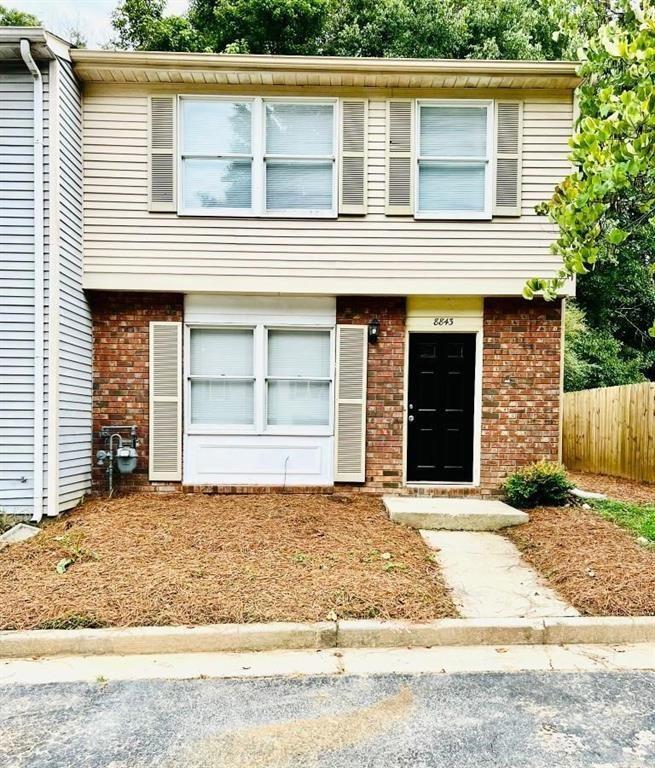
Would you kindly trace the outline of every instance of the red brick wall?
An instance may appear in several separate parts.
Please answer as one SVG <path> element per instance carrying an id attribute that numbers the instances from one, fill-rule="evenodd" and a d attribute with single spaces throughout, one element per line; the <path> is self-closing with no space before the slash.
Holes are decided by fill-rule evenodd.
<path id="1" fill-rule="evenodd" d="M 485 299 L 484 322 L 481 488 L 474 493 L 495 493 L 506 474 L 518 466 L 542 458 L 557 460 L 559 449 L 559 423 L 561 304 L 510 298 Z M 123 478 L 123 486 L 147 485 L 149 321 L 157 320 L 183 320 L 183 295 L 175 294 L 91 292 L 94 333 L 94 451 L 105 447 L 96 436 L 102 425 L 136 423 L 140 442 L 138 472 Z M 402 491 L 404 414 L 403 406 L 406 312 L 404 297 L 340 297 L 337 301 L 337 323 L 367 324 L 376 317 L 380 322 L 380 339 L 378 345 L 369 345 L 368 377 L 366 482 L 363 490 L 371 492 Z M 104 489 L 104 469 L 95 469 L 94 481 Z M 464 488 L 455 493 L 472 493 Z"/>
<path id="2" fill-rule="evenodd" d="M 484 320 L 481 469 L 481 485 L 483 493 L 495 492 L 507 474 L 521 465 L 542 459 L 559 460 L 559 440 L 561 313 L 561 302 L 527 301 L 517 298 L 486 298 L 484 308 Z"/>
<path id="3" fill-rule="evenodd" d="M 137 424 L 139 444 L 139 457 L 136 473 L 119 478 L 123 486 L 147 484 L 148 459 L 149 397 L 149 321 L 181 321 L 183 317 L 183 295 L 139 292 L 91 292 L 89 296 L 92 310 L 94 353 L 93 410 L 94 453 L 105 446 L 98 436 L 99 429 L 104 425 Z M 104 490 L 106 481 L 104 469 L 96 467 L 94 471 L 94 485 Z"/>
<path id="4" fill-rule="evenodd" d="M 403 404 L 406 302 L 404 297 L 338 297 L 337 302 L 337 323 L 366 324 L 377 318 L 380 322 L 380 335 L 378 344 L 368 346 L 367 430 L 366 443 L 366 490 L 380 492 L 401 487 L 403 471 Z"/>
<path id="5" fill-rule="evenodd" d="M 559 302 L 527 301 L 517 298 L 485 299 L 484 318 L 482 433 L 481 448 L 481 480 L 479 489 L 430 489 L 422 492 L 453 495 L 496 494 L 504 477 L 518 466 L 543 458 L 557 460 L 559 452 L 559 426 L 561 307 Z M 377 317 L 381 322 L 379 344 L 369 346 L 368 377 L 366 482 L 364 490 L 375 492 L 408 492 L 402 485 L 403 470 L 404 382 L 406 308 L 404 298 L 341 297 L 337 301 L 337 323 L 365 323 Z"/>

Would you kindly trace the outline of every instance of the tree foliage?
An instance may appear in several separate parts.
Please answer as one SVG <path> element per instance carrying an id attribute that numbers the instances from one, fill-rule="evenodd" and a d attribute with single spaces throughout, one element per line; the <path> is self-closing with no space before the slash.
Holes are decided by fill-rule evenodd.
<path id="1" fill-rule="evenodd" d="M 41 26 L 40 20 L 32 14 L 11 8 L 0 4 L 0 26 Z"/>
<path id="2" fill-rule="evenodd" d="M 566 39 L 552 40 L 558 24 L 547 0 L 191 0 L 188 12 L 182 16 L 165 16 L 165 0 L 123 0 L 114 13 L 115 46 L 127 49 L 354 56 L 537 59 L 562 57 L 567 51 Z"/>
<path id="3" fill-rule="evenodd" d="M 653 364 L 653 356 L 645 351 L 623 344 L 606 327 L 593 327 L 588 323 L 584 311 L 574 302 L 568 302 L 565 315 L 564 376 L 564 390 L 569 391 L 639 382 L 645 380 L 644 372 Z"/>
<path id="4" fill-rule="evenodd" d="M 583 80 L 578 92 L 580 116 L 571 144 L 571 158 L 576 170 L 558 186 L 551 200 L 538 208 L 560 227 L 553 251 L 562 257 L 563 267 L 555 279 L 531 279 L 525 287 L 525 295 L 530 298 L 539 289 L 552 298 L 572 275 L 586 275 L 598 265 L 612 265 L 604 273 L 629 284 L 644 294 L 638 302 L 652 311 L 653 248 L 655 244 L 655 11 L 649 0 L 631 2 L 620 0 L 610 13 L 612 17 L 587 44 L 580 72 Z M 605 284 L 605 312 L 613 313 L 612 282 Z M 579 282 L 590 292 L 595 282 L 583 279 Z M 642 322 L 636 317 L 629 317 L 627 323 Z M 634 308 L 625 307 L 624 312 L 632 314 Z"/>

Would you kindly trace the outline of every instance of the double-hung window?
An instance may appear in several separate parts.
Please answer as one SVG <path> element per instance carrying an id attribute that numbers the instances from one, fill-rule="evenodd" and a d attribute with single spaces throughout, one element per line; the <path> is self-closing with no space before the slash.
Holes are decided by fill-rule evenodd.
<path id="1" fill-rule="evenodd" d="M 332 211 L 335 205 L 334 105 L 322 103 L 302 103 L 264 102 L 266 115 L 265 120 L 266 147 L 265 164 L 266 210 L 279 212 L 290 211 L 307 211 L 311 212 Z"/>
<path id="2" fill-rule="evenodd" d="M 445 102 L 419 101 L 417 107 L 417 167 L 418 179 L 416 201 L 416 217 L 435 218 L 490 218 L 492 190 L 491 181 L 491 155 L 493 116 L 491 102 Z"/>
<path id="3" fill-rule="evenodd" d="M 189 426 L 192 430 L 220 432 L 329 434 L 332 420 L 333 333 L 331 328 L 280 328 L 259 324 L 252 328 L 230 327 L 191 327 L 189 333 Z"/>
<path id="4" fill-rule="evenodd" d="M 283 425 L 292 426 L 328 426 L 330 422 L 330 408 L 331 334 L 329 330 L 268 329 L 266 390 L 267 400 L 267 425 L 274 427 Z"/>
<path id="5" fill-rule="evenodd" d="M 193 97 L 181 96 L 180 101 L 180 185 L 181 213 L 194 215 L 295 216 L 336 216 L 337 177 L 336 168 L 336 100 Z"/>
<path id="6" fill-rule="evenodd" d="M 245 101 L 233 101 L 210 99 L 192 99 L 182 98 L 181 103 L 181 169 L 182 205 L 184 210 L 229 214 L 250 212 L 253 204 L 252 183 L 253 153 L 252 103 Z"/>
<path id="7" fill-rule="evenodd" d="M 192 425 L 218 425 L 241 429 L 255 426 L 255 385 L 256 381 L 254 363 L 254 329 L 228 328 L 192 328 L 190 332 L 190 421 Z"/>

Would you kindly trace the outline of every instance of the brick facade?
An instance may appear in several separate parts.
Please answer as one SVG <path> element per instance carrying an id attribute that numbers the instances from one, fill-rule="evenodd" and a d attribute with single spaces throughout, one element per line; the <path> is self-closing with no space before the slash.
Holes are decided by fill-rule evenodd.
<path id="1" fill-rule="evenodd" d="M 481 468 L 481 488 L 483 493 L 494 493 L 508 473 L 521 465 L 542 459 L 557 461 L 559 456 L 560 434 L 561 302 L 529 301 L 518 298 L 487 298 L 484 307 Z"/>
<path id="2" fill-rule="evenodd" d="M 457 495 L 496 494 L 505 475 L 520 465 L 543 458 L 557 460 L 559 453 L 559 428 L 561 304 L 510 298 L 485 299 L 482 400 L 481 488 L 431 489 L 423 492 Z M 177 294 L 93 292 L 90 296 L 93 314 L 94 342 L 94 451 L 105 447 L 97 437 L 100 426 L 112 424 L 137 424 L 139 441 L 139 462 L 136 474 L 122 478 L 123 487 L 150 487 L 147 478 L 148 435 L 149 321 L 183 320 L 183 295 Z M 380 322 L 379 344 L 368 346 L 366 484 L 352 487 L 372 493 L 410 492 L 403 488 L 404 379 L 406 327 L 406 302 L 404 297 L 338 297 L 337 302 L 337 323 L 367 324 L 376 317 Z M 95 486 L 104 488 L 104 469 L 94 469 Z M 232 492 L 232 487 L 211 488 L 213 492 Z"/>
<path id="3" fill-rule="evenodd" d="M 148 486 L 149 376 L 149 322 L 154 321 L 181 321 L 183 317 L 183 295 L 139 292 L 91 292 L 89 296 L 92 310 L 94 351 L 93 402 L 94 458 L 96 451 L 106 447 L 97 435 L 101 427 L 107 425 L 136 424 L 138 432 L 138 463 L 136 473 L 119 477 L 118 481 L 123 487 Z M 106 481 L 104 468 L 94 467 L 94 488 L 105 490 Z"/>
<path id="4" fill-rule="evenodd" d="M 411 492 L 445 495 L 496 495 L 504 477 L 518 466 L 540 459 L 557 460 L 559 455 L 559 428 L 561 304 L 510 298 L 485 299 L 484 313 L 482 434 L 481 443 L 481 475 L 479 488 L 423 489 Z M 380 339 L 378 345 L 369 345 L 367 418 L 366 486 L 361 489 L 372 492 L 410 492 L 402 487 L 403 470 L 404 384 L 406 308 L 404 298 L 340 297 L 337 302 L 337 322 L 364 324 L 375 318 L 380 319 Z"/>
<path id="5" fill-rule="evenodd" d="M 368 355 L 367 421 L 366 444 L 366 490 L 373 492 L 384 492 L 402 487 L 403 468 L 404 382 L 406 310 L 405 297 L 338 297 L 337 302 L 337 324 L 367 324 L 374 319 L 380 320 L 380 336 L 377 344 L 369 344 Z"/>

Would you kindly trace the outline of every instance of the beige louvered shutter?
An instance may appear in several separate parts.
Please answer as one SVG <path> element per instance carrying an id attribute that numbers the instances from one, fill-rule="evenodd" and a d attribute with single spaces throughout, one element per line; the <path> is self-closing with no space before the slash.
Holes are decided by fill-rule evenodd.
<path id="1" fill-rule="evenodd" d="M 149 211 L 176 211 L 176 96 L 150 96 L 149 101 Z"/>
<path id="2" fill-rule="evenodd" d="M 159 481 L 181 481 L 182 433 L 182 324 L 178 322 L 162 322 L 150 322 L 150 352 L 149 467 L 149 479 Z"/>
<path id="3" fill-rule="evenodd" d="M 387 176 L 386 199 L 386 214 L 391 215 L 411 215 L 413 211 L 413 136 L 414 116 L 413 101 L 408 99 L 394 99 L 387 102 L 387 155 L 386 166 Z"/>
<path id="4" fill-rule="evenodd" d="M 495 119 L 495 150 L 494 154 L 495 168 L 495 182 L 493 215 L 498 216 L 521 216 L 521 170 L 523 107 L 522 102 L 512 101 L 497 101 Z"/>
<path id="5" fill-rule="evenodd" d="M 336 405 L 335 446 L 335 480 L 345 482 L 365 482 L 366 409 L 367 359 L 368 326 L 359 325 L 337 325 Z"/>
<path id="6" fill-rule="evenodd" d="M 339 192 L 339 213 L 346 214 L 366 214 L 367 206 L 367 143 L 368 101 L 363 99 L 343 99 L 341 104 L 340 159 Z"/>

